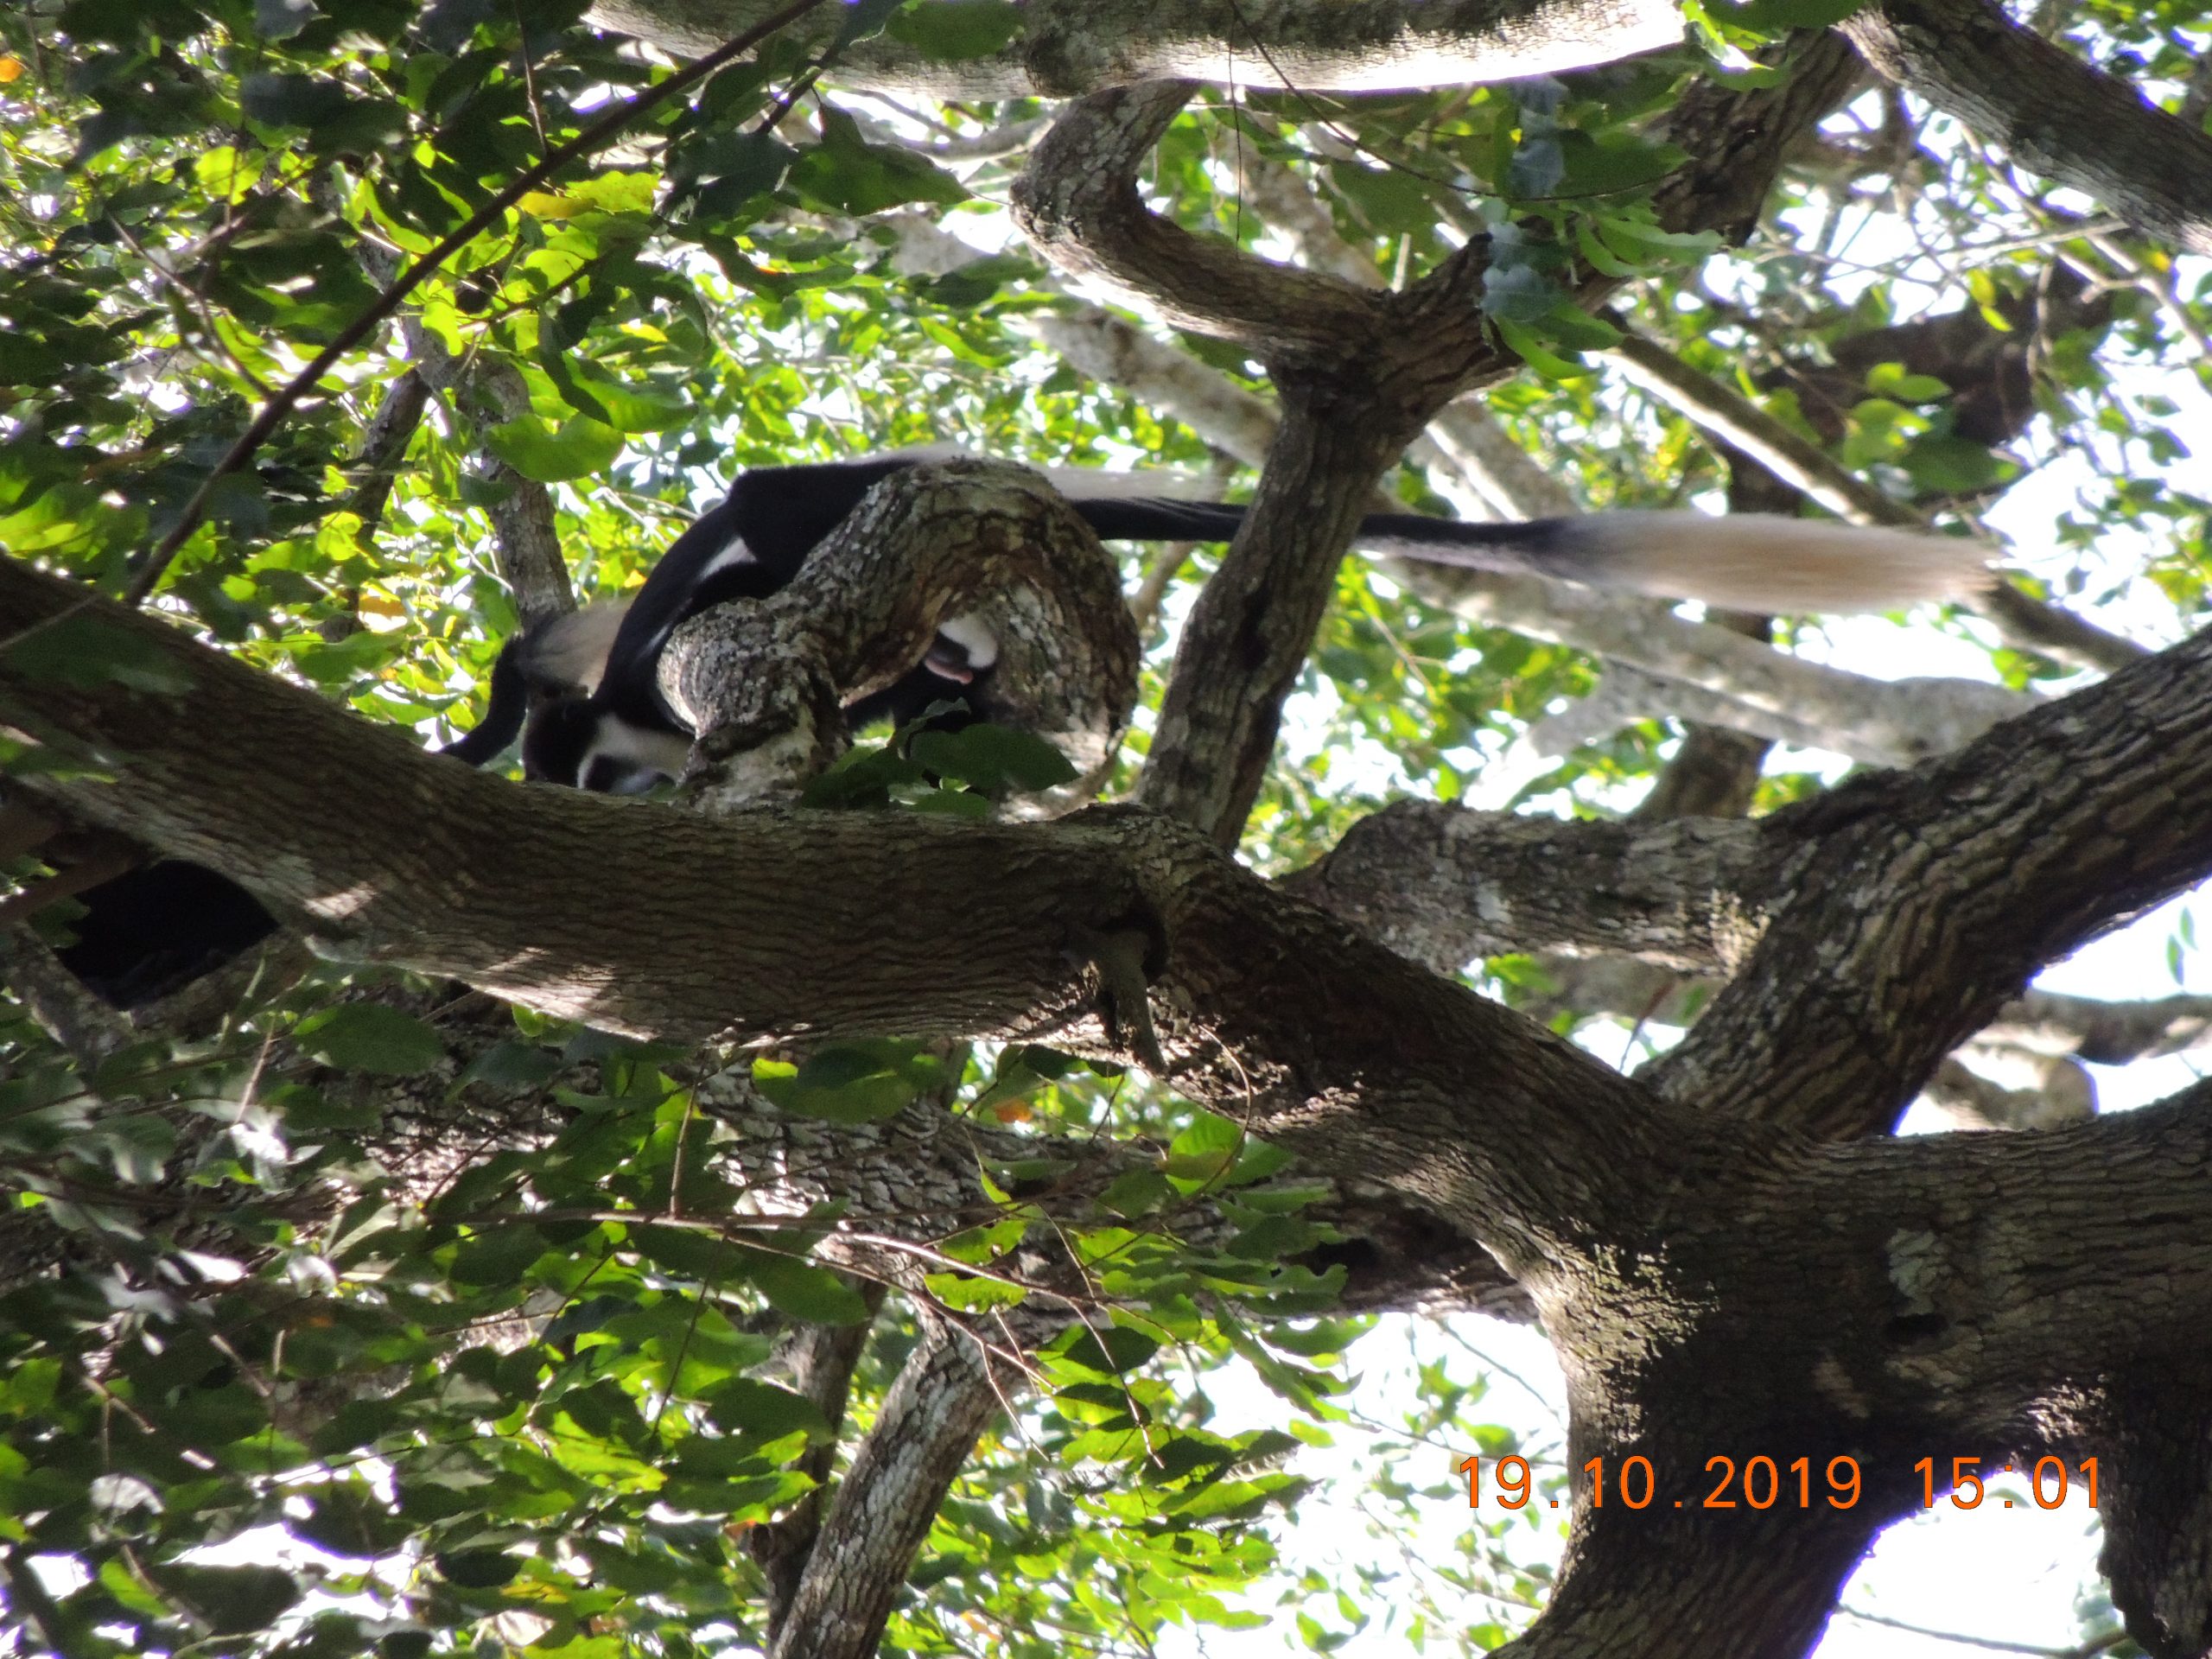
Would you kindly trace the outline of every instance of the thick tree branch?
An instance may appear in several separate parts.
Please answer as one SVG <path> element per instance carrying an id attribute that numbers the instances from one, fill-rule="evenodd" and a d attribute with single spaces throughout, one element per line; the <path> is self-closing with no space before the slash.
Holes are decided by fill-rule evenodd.
<path id="1" fill-rule="evenodd" d="M 1925 1091 L 1925 1096 L 1954 1129 L 1974 1131 L 2049 1128 L 2094 1116 L 2094 1089 L 2084 1069 L 2068 1058 L 2048 1061 L 2039 1087 L 2014 1090 L 1980 1075 L 1952 1056 L 1940 1063 Z"/>
<path id="2" fill-rule="evenodd" d="M 2046 1054 L 2072 1054 L 2087 1062 L 2112 1065 L 2186 1051 L 2201 1045 L 2212 1032 L 2212 996 L 2177 995 L 2148 1001 L 2119 1002 L 2033 990 L 2005 1007 L 1985 1033 L 1988 1039 Z"/>
<path id="3" fill-rule="evenodd" d="M 341 954 L 367 958 L 397 956 L 543 1008 L 614 1029 L 697 1040 L 734 1024 L 789 1031 L 816 1022 L 792 981 L 776 989 L 781 939 L 811 931 L 829 961 L 856 960 L 878 950 L 885 914 L 903 915 L 934 977 L 951 985 L 935 941 L 957 937 L 982 950 L 957 977 L 966 1012 L 946 1022 L 920 1005 L 903 1016 L 887 1001 L 857 1014 L 855 1028 L 966 1028 L 988 1006 L 1007 1019 L 1032 1007 L 1039 987 L 1058 981 L 1079 1006 L 1083 973 L 1066 956 L 1072 925 L 1116 926 L 1139 909 L 1139 891 L 1109 849 L 1080 835 L 1021 851 L 1020 827 L 979 828 L 840 814 L 804 814 L 804 824 L 761 815 L 727 826 L 661 806 L 563 791 L 526 789 L 423 753 L 398 733 L 353 721 L 313 695 L 194 647 L 157 621 L 134 622 L 87 593 L 11 562 L 0 567 L 0 717 L 18 729 L 76 733 L 118 760 L 114 785 L 77 779 L 23 787 L 92 823 L 134 826 L 149 843 L 237 878 L 282 918 Z M 22 675 L 26 648 L 48 630 L 74 628 L 86 648 L 150 652 L 178 690 L 156 695 Z M 969 876 L 944 865 L 910 893 L 900 880 L 855 886 L 854 869 L 887 870 L 884 831 L 938 844 Z M 1022 866 L 1040 854 L 1054 886 L 1002 912 L 1006 932 L 974 912 L 971 899 Z M 812 880 L 849 895 L 854 907 L 842 922 L 821 911 L 804 922 L 786 905 Z M 398 823 L 410 833 L 377 846 L 362 827 Z M 270 828 L 289 825 L 281 848 Z"/>
<path id="4" fill-rule="evenodd" d="M 1996 722 L 2032 706 L 2032 700 L 2003 688 L 1960 680 L 1881 682 L 1787 655 L 1713 624 L 1687 622 L 1660 604 L 1634 606 L 1574 586 L 1456 570 L 1410 569 L 1405 578 L 1416 592 L 1471 619 L 1571 645 L 1642 670 L 1662 683 L 1659 696 L 1670 711 L 1793 741 L 1811 742 L 1878 766 L 1907 766 L 1961 747 Z M 1676 686 L 1691 687 L 1714 700 L 1673 697 Z"/>
<path id="5" fill-rule="evenodd" d="M 2212 735 L 2201 715 L 2212 685 L 2212 633 L 2206 633 L 2038 711 L 2000 724 L 1965 750 L 1910 772 L 1863 778 L 1792 813 L 1815 837 L 1784 879 L 1796 896 L 1688 1039 L 1651 1072 L 1663 1093 L 1717 1110 L 1757 1116 L 1829 1135 L 1863 1135 L 1888 1124 L 1950 1046 L 1989 1020 L 2033 972 L 2103 927 L 2203 876 L 2212 861 Z M 1798 1057 L 1798 1070 L 1774 1068 L 1783 1052 Z"/>
<path id="6" fill-rule="evenodd" d="M 41 1027 L 73 1057 L 83 1074 L 96 1074 L 100 1063 L 129 1043 L 136 1034 L 130 1020 L 87 992 L 42 941 L 26 927 L 0 931 L 0 978 Z"/>
<path id="7" fill-rule="evenodd" d="M 1733 820 L 1686 818 L 1649 823 L 1560 821 L 1473 811 L 1449 804 L 1405 800 L 1362 820 L 1325 859 L 1280 884 L 1437 972 L 1452 973 L 1475 957 L 1554 950 L 1618 953 L 1683 969 L 1730 966 L 1751 946 L 1764 923 L 1769 887 L 1786 849 L 1760 825 Z"/>
<path id="8" fill-rule="evenodd" d="M 1083 373 L 1107 385 L 1125 388 L 1161 412 L 1182 422 L 1207 442 L 1254 467 L 1262 465 L 1278 423 L 1273 407 L 1208 365 L 1105 310 L 1087 308 L 1074 314 L 1041 316 L 1035 324 L 1038 337 Z"/>
<path id="9" fill-rule="evenodd" d="M 1170 960 L 1152 1000 L 1185 1090 L 1264 1117 L 1368 1075 L 1367 1045 L 1389 1042 L 1405 1080 L 1395 1126 L 1376 1138 L 1376 1179 L 1401 1179 L 1410 1159 L 1433 1197 L 1462 1181 L 1460 1149 L 1439 1163 L 1427 1116 L 1470 1087 L 1485 1096 L 1491 1132 L 1548 1139 L 1567 1157 L 1573 1123 L 1609 1118 L 1608 1144 L 1637 1120 L 1628 1084 L 1539 1030 L 1304 909 L 1284 902 L 1202 843 L 1141 814 L 1091 812 L 1052 826 L 952 824 L 924 815 L 763 812 L 712 821 L 658 805 L 514 786 L 423 755 L 397 734 L 363 727 L 305 692 L 257 675 L 17 564 L 0 569 L 0 630 L 19 640 L 0 690 L 10 724 L 90 737 L 116 758 L 113 781 L 42 780 L 27 794 L 59 799 L 91 821 L 129 824 L 165 850 L 219 868 L 340 950 L 455 975 L 531 1006 L 630 1032 L 689 1040 L 726 1032 L 1021 1033 L 1055 1029 L 1088 1049 L 1103 1046 L 1086 938 L 1135 928 L 1160 940 Z M 22 676 L 22 639 L 88 613 L 187 689 L 159 696 Z M 1518 1232 L 1521 1218 L 1577 1211 L 1522 1170 L 1476 1233 L 1514 1268 L 1566 1253 Z M 365 846 L 360 829 L 400 817 L 411 827 L 400 845 Z M 1555 1119 L 1555 1102 L 1593 1096 L 1616 1107 Z M 271 760 L 309 753 L 329 759 L 311 778 Z M 944 974 L 940 940 L 962 939 L 962 974 Z"/>
<path id="10" fill-rule="evenodd" d="M 1292 405 L 1276 435 L 1257 496 L 1235 541 L 1185 624 L 1148 761 L 1139 786 L 1138 800 L 1199 827 L 1224 844 L 1235 843 L 1274 753 L 1282 703 L 1294 686 L 1334 588 L 1335 575 L 1378 476 L 1419 427 L 1406 424 L 1395 410 L 1348 390 L 1341 397 L 1300 398 Z"/>
<path id="11" fill-rule="evenodd" d="M 2011 21 L 1993 0 L 1880 0 L 1837 25 L 1878 73 L 1950 113 L 2028 168 L 2084 192 L 2161 238 L 2190 252 L 2212 253 L 2212 137 L 2151 105 L 2136 91 Z"/>
<path id="12" fill-rule="evenodd" d="M 1708 76 L 1689 86 L 1666 116 L 1662 129 L 1667 140 L 1688 153 L 1683 163 L 1657 187 L 1652 204 L 1662 224 L 1674 232 L 1715 231 L 1730 243 L 1743 243 L 1755 227 L 1775 179 L 1792 149 L 1830 113 L 1847 100 L 1864 76 L 1863 67 L 1842 43 L 1826 31 L 1796 31 L 1771 58 L 1781 73 L 1770 84 L 1745 86 Z"/>
<path id="13" fill-rule="evenodd" d="M 1380 0 L 1320 8 L 1287 0 L 1033 0 L 1020 10 L 1020 30 L 1001 52 L 944 60 L 882 35 L 848 49 L 836 66 L 838 85 L 950 99 L 1061 98 L 1141 81 L 1179 79 L 1223 81 L 1243 90 L 1271 86 L 1307 92 L 1398 90 L 1560 73 L 1673 45 L 1681 38 L 1679 13 L 1652 0 Z M 760 0 L 597 0 L 594 20 L 683 55 L 704 51 L 766 8 Z M 835 21 L 817 22 L 810 38 L 817 49 L 836 32 Z M 925 34 L 931 6 L 915 20 Z"/>
<path id="14" fill-rule="evenodd" d="M 2207 1414 L 2201 1370 L 2150 1366 L 2113 1378 L 2096 1401 L 2088 1444 L 2114 1472 L 2109 1496 L 2101 1504 L 2106 1540 L 2098 1560 L 2129 1633 L 2153 1659 L 2197 1659 L 2212 1648 L 2212 1414 Z"/>

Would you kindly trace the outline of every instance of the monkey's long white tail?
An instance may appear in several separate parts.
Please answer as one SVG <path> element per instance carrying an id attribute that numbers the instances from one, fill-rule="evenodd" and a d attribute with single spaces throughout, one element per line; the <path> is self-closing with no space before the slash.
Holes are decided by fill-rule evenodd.
<path id="1" fill-rule="evenodd" d="M 1690 512 L 1629 511 L 1509 524 L 1468 523 L 1399 514 L 1373 515 L 1363 523 L 1357 543 L 1367 550 L 1434 563 L 1503 572 L 1530 572 L 1605 587 L 1760 613 L 1866 612 L 1967 597 L 1991 582 L 1988 549 L 1967 538 L 1754 513 L 1717 518 Z"/>

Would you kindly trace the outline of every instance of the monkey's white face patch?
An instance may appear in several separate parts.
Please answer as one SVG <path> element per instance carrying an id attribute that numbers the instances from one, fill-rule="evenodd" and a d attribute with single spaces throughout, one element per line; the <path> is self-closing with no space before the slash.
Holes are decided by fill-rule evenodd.
<path id="1" fill-rule="evenodd" d="M 690 738 L 637 725 L 609 713 L 600 721 L 597 736 L 581 760 L 577 775 L 578 786 L 596 793 L 640 794 L 681 776 L 689 758 Z"/>
<path id="2" fill-rule="evenodd" d="M 995 634 L 980 613 L 970 613 L 946 620 L 938 628 L 938 639 L 950 641 L 964 653 L 964 665 L 969 677 L 995 665 L 998 647 Z M 938 654 L 933 651 L 932 659 Z"/>

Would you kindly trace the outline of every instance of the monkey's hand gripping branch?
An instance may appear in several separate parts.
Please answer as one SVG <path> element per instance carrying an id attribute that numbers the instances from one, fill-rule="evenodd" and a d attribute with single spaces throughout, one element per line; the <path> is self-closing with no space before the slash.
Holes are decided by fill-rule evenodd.
<path id="1" fill-rule="evenodd" d="M 699 734 L 688 779 L 700 804 L 720 810 L 788 796 L 836 759 L 847 742 L 840 707 L 890 684 L 921 660 L 946 620 L 978 614 L 996 641 L 995 664 L 971 702 L 984 718 L 1041 736 L 1064 753 L 1080 776 L 1067 793 L 1085 798 L 1116 751 L 1134 704 L 1140 643 L 1121 591 L 1118 567 L 1087 527 L 1036 474 L 1005 463 L 957 459 L 905 469 L 886 480 L 813 552 L 795 580 L 767 600 L 723 605 L 679 628 L 659 661 L 659 687 L 671 706 Z"/>

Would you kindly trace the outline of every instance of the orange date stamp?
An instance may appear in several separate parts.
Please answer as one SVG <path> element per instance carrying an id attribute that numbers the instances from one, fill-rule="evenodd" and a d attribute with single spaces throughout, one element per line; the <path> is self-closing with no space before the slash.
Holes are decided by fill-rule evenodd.
<path id="1" fill-rule="evenodd" d="M 1777 1508 L 1850 1510 L 1859 1503 L 1863 1487 L 1859 1459 L 1847 1454 L 1830 1458 L 1816 1471 L 1812 1459 L 1803 1456 L 1783 1463 L 1763 1453 L 1742 1459 L 1719 1454 L 1706 1461 L 1701 1496 L 1696 1490 L 1667 1502 L 1661 1497 L 1657 1473 L 1649 1458 L 1635 1453 L 1623 1459 L 1591 1458 L 1581 1466 L 1592 1507 L 1651 1508 L 1766 1510 Z M 1931 1510 L 1947 1499 L 1951 1508 L 1974 1510 L 1987 1502 L 2004 1510 L 2017 1507 L 2012 1498 L 1987 1491 L 1982 1471 L 1986 1459 L 1953 1457 L 1947 1478 L 1939 1473 L 1938 1459 L 1926 1456 L 1910 1465 L 1922 1482 L 1922 1508 Z M 2086 1485 L 2088 1507 L 2098 1508 L 2098 1459 L 2083 1458 L 2070 1470 L 2065 1459 L 2047 1454 L 2031 1465 L 2004 1463 L 1991 1476 L 2024 1475 L 2035 1508 L 2049 1510 L 2063 1506 L 2075 1478 Z M 1491 1507 L 1521 1510 L 1535 1501 L 1561 1508 L 1561 1500 L 1538 1498 L 1528 1460 L 1516 1453 L 1490 1459 Z M 1456 1466 L 1467 1478 L 1470 1508 L 1484 1506 L 1484 1458 L 1470 1455 Z"/>

